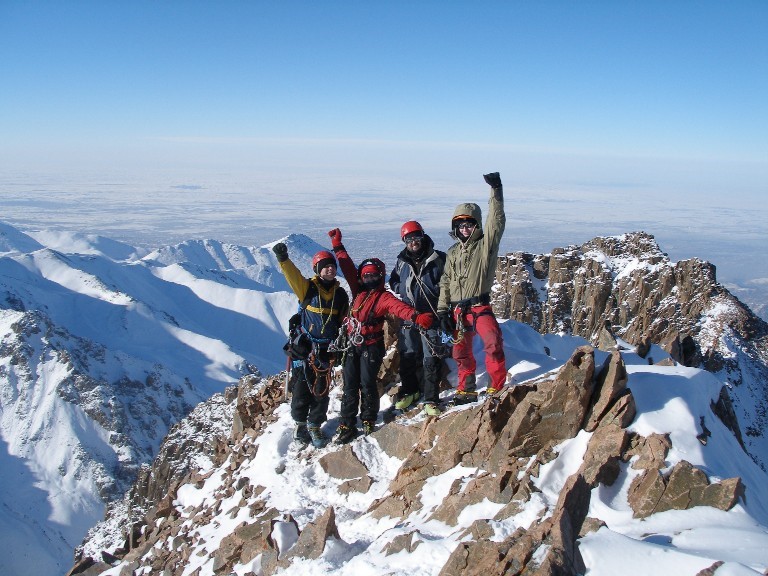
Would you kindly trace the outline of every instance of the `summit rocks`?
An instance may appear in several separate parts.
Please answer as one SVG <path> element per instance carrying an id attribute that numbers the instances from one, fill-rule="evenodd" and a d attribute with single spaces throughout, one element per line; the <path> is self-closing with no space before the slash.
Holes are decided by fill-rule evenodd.
<path id="1" fill-rule="evenodd" d="M 410 424 L 392 423 L 353 445 L 318 452 L 318 463 L 346 496 L 368 493 L 376 480 L 388 483 L 385 491 L 356 515 L 382 519 L 399 519 L 401 529 L 378 543 L 387 555 L 417 550 L 424 537 L 410 519 L 427 513 L 426 520 L 457 527 L 463 513 L 480 503 L 492 502 L 494 514 L 478 518 L 459 535 L 459 542 L 436 573 L 446 576 L 472 574 L 580 574 L 585 569 L 578 545 L 578 537 L 603 525 L 600 520 L 587 517 L 593 487 L 613 484 L 628 461 L 640 470 L 629 501 L 639 517 L 667 509 L 706 505 L 729 509 L 745 495 L 739 477 L 711 484 L 702 471 L 682 461 L 664 476 L 670 439 L 663 436 L 643 437 L 626 429 L 636 412 L 632 392 L 627 387 L 626 368 L 619 351 L 608 356 L 602 366 L 596 366 L 595 349 L 582 345 L 557 372 L 505 390 L 494 410 L 488 403 L 447 412 L 443 417 Z M 244 471 L 258 462 L 258 439 L 280 413 L 281 380 L 242 380 L 237 394 L 228 394 L 232 426 L 228 441 L 216 441 L 221 450 L 215 467 L 203 477 L 190 470 L 186 480 L 200 488 L 212 482 L 212 498 L 186 508 L 147 501 L 150 509 L 116 563 L 120 574 L 137 574 L 146 569 L 169 574 L 183 574 L 195 557 L 198 566 L 208 557 L 210 570 L 195 573 L 227 574 L 255 562 L 264 576 L 320 558 L 329 547 L 337 554 L 350 554 L 355 546 L 344 538 L 338 527 L 338 511 L 331 506 L 315 512 L 310 521 L 298 521 L 291 512 L 274 508 L 264 487 L 253 484 Z M 547 506 L 536 483 L 546 465 L 556 459 L 562 443 L 586 433 L 587 440 L 581 466 L 565 479 L 555 504 Z M 427 481 L 456 469 L 469 471 L 455 479 L 443 501 L 426 509 L 423 499 Z M 401 462 L 393 476 L 383 479 L 359 457 L 360 449 L 382 451 L 377 459 L 394 458 Z M 500 538 L 494 526 L 532 507 L 538 510 L 529 523 Z M 210 525 L 217 525 L 215 541 L 204 537 Z M 174 493 L 195 491 L 178 483 Z M 229 530 L 225 518 L 236 519 Z"/>

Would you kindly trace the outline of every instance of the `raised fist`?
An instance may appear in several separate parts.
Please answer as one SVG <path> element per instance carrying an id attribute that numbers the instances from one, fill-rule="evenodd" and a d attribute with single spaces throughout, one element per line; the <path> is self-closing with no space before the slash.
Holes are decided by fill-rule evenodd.
<path id="1" fill-rule="evenodd" d="M 485 181 L 494 189 L 501 188 L 502 186 L 500 175 L 497 171 L 492 173 L 486 174 L 484 176 Z"/>
<path id="2" fill-rule="evenodd" d="M 342 245 L 342 233 L 339 228 L 335 228 L 327 233 L 331 239 L 333 248 L 336 248 Z"/>
<path id="3" fill-rule="evenodd" d="M 277 258 L 278 262 L 285 262 L 288 258 L 288 251 L 287 246 L 281 242 L 274 245 L 272 249 Z"/>

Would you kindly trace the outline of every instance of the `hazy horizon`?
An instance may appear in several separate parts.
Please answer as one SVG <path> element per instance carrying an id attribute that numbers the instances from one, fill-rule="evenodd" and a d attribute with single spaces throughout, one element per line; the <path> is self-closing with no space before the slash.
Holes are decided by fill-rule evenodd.
<path id="1" fill-rule="evenodd" d="M 413 218 L 420 221 L 440 249 L 451 245 L 448 226 L 455 205 L 468 200 L 487 208 L 488 189 L 479 173 L 460 179 L 393 178 L 351 177 L 330 173 L 239 181 L 231 177 L 168 177 L 120 180 L 120 173 L 105 173 L 86 180 L 79 175 L 42 178 L 27 174 L 0 174 L 2 220 L 22 230 L 48 229 L 97 234 L 149 249 L 196 239 L 208 239 L 248 246 L 258 246 L 272 242 L 292 232 L 303 233 L 319 243 L 330 246 L 326 231 L 339 226 L 354 257 L 380 256 L 391 263 L 402 246 L 397 235 L 401 224 Z M 508 224 L 502 242 L 502 252 L 521 251 L 546 254 L 554 248 L 580 244 L 595 237 L 643 231 L 655 236 L 661 248 L 674 262 L 695 257 L 710 261 L 717 267 L 718 279 L 762 316 L 768 288 L 768 257 L 763 247 L 768 231 L 768 209 L 726 193 L 701 204 L 693 196 L 666 194 L 646 186 L 573 184 L 573 188 L 520 186 L 513 173 L 502 171 Z"/>
<path id="2" fill-rule="evenodd" d="M 674 260 L 699 257 L 716 264 L 720 281 L 736 283 L 745 302 L 768 303 L 768 260 L 764 248 L 768 229 L 768 3 L 758 0 L 678 2 L 539 3 L 493 0 L 478 3 L 408 2 L 397 0 L 383 4 L 343 2 L 130 2 L 0 2 L 0 217 L 15 226 L 90 231 L 135 244 L 156 246 L 200 237 L 257 246 L 298 230 L 323 244 L 328 227 L 342 226 L 356 252 L 397 251 L 399 226 L 408 219 L 420 219 L 441 247 L 448 246 L 447 223 L 455 204 L 470 200 L 486 206 L 485 172 L 500 171 L 506 190 L 508 226 L 501 249 L 540 252 L 601 236 L 640 230 L 653 234 Z"/>

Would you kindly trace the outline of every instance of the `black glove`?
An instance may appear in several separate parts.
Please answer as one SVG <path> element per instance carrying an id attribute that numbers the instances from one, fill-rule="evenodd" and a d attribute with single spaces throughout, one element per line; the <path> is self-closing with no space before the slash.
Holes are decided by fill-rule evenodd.
<path id="1" fill-rule="evenodd" d="M 500 175 L 497 171 L 493 173 L 485 174 L 484 177 L 485 181 L 494 189 L 501 188 L 502 186 Z"/>
<path id="2" fill-rule="evenodd" d="M 277 258 L 278 262 L 285 262 L 288 258 L 288 250 L 286 245 L 282 242 L 274 245 L 272 249 Z"/>
<path id="3" fill-rule="evenodd" d="M 456 324 L 452 314 L 448 311 L 443 311 L 438 313 L 439 321 L 441 330 L 447 334 L 452 334 L 456 329 Z"/>

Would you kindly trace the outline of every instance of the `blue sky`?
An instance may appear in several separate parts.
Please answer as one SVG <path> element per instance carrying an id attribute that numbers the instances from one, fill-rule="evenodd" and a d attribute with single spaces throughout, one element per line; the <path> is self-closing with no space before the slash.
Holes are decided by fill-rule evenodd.
<path id="1" fill-rule="evenodd" d="M 414 218 L 441 229 L 457 202 L 485 200 L 482 173 L 500 170 L 507 192 L 508 229 L 502 249 L 540 251 L 605 235 L 641 230 L 654 234 L 673 258 L 703 257 L 718 265 L 723 279 L 768 287 L 768 72 L 768 4 L 765 0 L 629 1 L 252 1 L 0 1 L 0 218 L 23 228 L 53 227 L 97 232 L 137 244 L 173 242 L 193 236 L 241 243 L 266 243 L 293 229 L 322 242 L 330 223 L 359 231 L 359 241 L 375 246 L 394 236 L 403 221 Z"/>
<path id="2" fill-rule="evenodd" d="M 211 2 L 81 1 L 57 2 L 0 0 L 0 148 L 7 163 L 40 160 L 40 151 L 88 166 L 162 158 L 170 162 L 228 159 L 228 166 L 247 161 L 249 149 L 289 147 L 294 167 L 321 161 L 312 150 L 333 149 L 354 168 L 376 165 L 376 155 L 404 151 L 407 158 L 424 156 L 429 167 L 446 151 L 495 156 L 663 158 L 677 160 L 750 164 L 755 176 L 764 175 L 768 152 L 768 5 L 765 1 L 581 2 Z"/>

